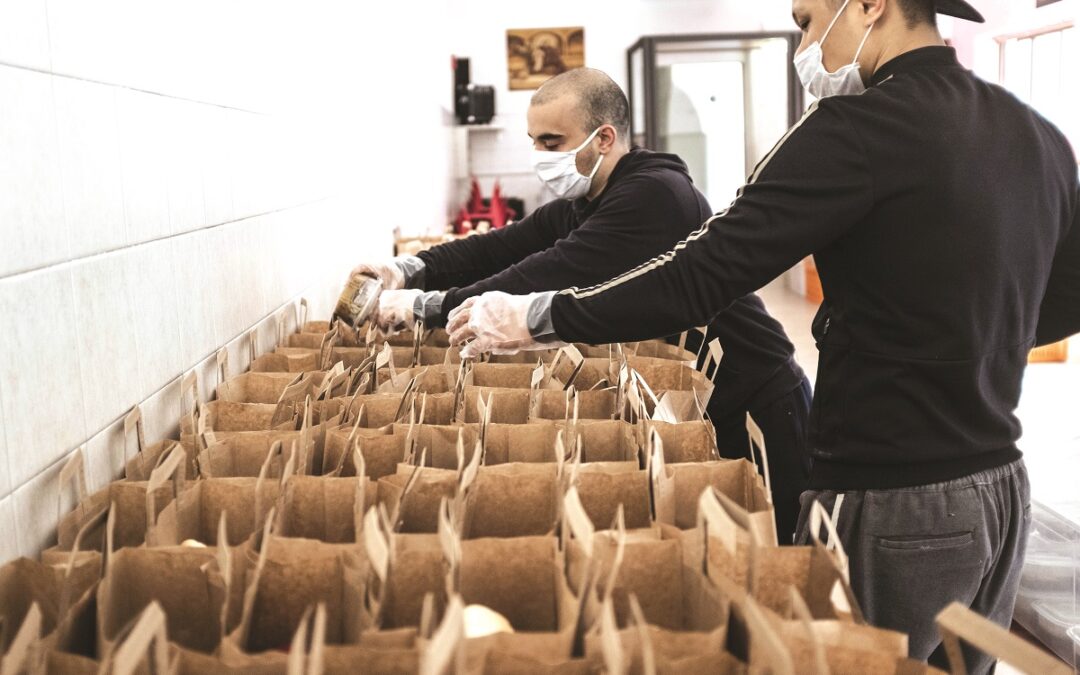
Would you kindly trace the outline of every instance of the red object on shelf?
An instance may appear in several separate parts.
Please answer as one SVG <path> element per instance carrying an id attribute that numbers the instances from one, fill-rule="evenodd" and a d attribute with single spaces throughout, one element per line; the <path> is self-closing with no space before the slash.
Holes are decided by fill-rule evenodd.
<path id="1" fill-rule="evenodd" d="M 517 216 L 516 212 L 508 206 L 506 200 L 502 198 L 500 185 L 496 182 L 493 190 L 493 194 L 489 204 L 485 205 L 478 181 L 473 178 L 468 203 L 464 206 L 454 222 L 454 233 L 463 234 L 476 228 L 482 221 L 490 224 L 491 229 L 499 229 L 504 227 Z M 472 225 L 468 229 L 463 225 L 467 222 Z"/>

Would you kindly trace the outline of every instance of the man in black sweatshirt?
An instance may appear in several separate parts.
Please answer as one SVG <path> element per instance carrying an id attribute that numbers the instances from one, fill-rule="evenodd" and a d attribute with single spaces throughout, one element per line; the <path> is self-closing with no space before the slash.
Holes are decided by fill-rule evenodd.
<path id="1" fill-rule="evenodd" d="M 438 246 L 413 257 L 362 264 L 354 272 L 376 274 L 390 289 L 382 294 L 377 320 L 384 328 L 403 328 L 422 317 L 427 327 L 444 327 L 447 315 L 465 300 L 488 291 L 527 293 L 597 283 L 658 255 L 691 233 L 712 211 L 706 199 L 693 185 L 684 162 L 679 157 L 628 147 L 629 106 L 621 89 L 603 72 L 579 68 L 549 80 L 534 97 L 528 113 L 529 132 L 534 144 L 533 161 L 541 178 L 561 198 L 546 204 L 511 226 Z M 707 411 L 716 424 L 721 454 L 731 457 L 747 457 L 746 414 L 749 410 L 766 437 L 779 541 L 792 543 L 799 510 L 799 496 L 806 486 L 808 459 L 804 449 L 805 428 L 811 392 L 807 379 L 793 358 L 793 345 L 756 295 L 740 297 L 709 326 L 709 338 L 718 337 L 724 351 Z"/>
<path id="2" fill-rule="evenodd" d="M 1015 415 L 1029 349 L 1080 332 L 1080 197 L 1076 157 L 1058 129 L 1006 91 L 965 71 L 936 29 L 935 10 L 981 21 L 973 7 L 957 0 L 794 0 L 794 16 L 805 36 L 796 62 L 803 80 L 820 98 L 756 169 L 734 203 L 670 251 L 603 284 L 523 297 L 488 294 L 464 306 L 449 320 L 452 340 L 475 340 L 469 351 L 563 341 L 601 342 L 646 339 L 703 323 L 812 252 L 821 275 L 826 299 L 813 325 L 821 356 L 810 425 L 812 469 L 798 540 L 810 537 L 805 518 L 816 500 L 834 515 L 851 563 L 852 585 L 870 621 L 911 634 L 911 655 L 941 664 L 944 659 L 933 617 L 951 601 L 959 601 L 1005 626 L 1011 620 L 1030 520 L 1029 486 L 1017 442 L 1022 429 Z M 991 664 L 984 659 L 971 667 L 979 673 Z"/>

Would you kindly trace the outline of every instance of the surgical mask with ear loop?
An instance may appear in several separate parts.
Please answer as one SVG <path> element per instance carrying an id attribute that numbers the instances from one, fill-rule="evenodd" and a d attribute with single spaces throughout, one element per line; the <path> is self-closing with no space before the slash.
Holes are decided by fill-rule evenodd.
<path id="1" fill-rule="evenodd" d="M 600 132 L 598 127 L 582 144 L 575 149 L 567 152 L 557 152 L 532 149 L 532 163 L 540 180 L 558 196 L 563 199 L 572 200 L 586 196 L 604 158 L 601 154 L 590 174 L 586 176 L 577 172 L 576 157 Z"/>
<path id="2" fill-rule="evenodd" d="M 860 73 L 858 59 L 874 25 L 868 28 L 857 50 L 853 62 L 840 68 L 835 73 L 829 73 L 824 66 L 823 59 L 822 44 L 827 37 L 850 2 L 846 0 L 835 16 L 820 40 L 813 43 L 795 58 L 794 64 L 802 83 L 812 95 L 820 99 L 831 96 L 861 94 L 866 88 Z"/>

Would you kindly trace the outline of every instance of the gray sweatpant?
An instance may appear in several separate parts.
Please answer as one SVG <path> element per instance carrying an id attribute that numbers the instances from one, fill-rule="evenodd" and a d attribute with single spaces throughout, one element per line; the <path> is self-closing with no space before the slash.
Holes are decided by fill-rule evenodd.
<path id="1" fill-rule="evenodd" d="M 843 492 L 838 514 L 834 512 L 837 491 L 810 491 L 803 493 L 796 542 L 804 545 L 810 541 L 809 512 L 812 501 L 819 501 L 836 520 L 838 533 L 850 560 L 852 588 L 868 621 L 876 626 L 908 633 L 910 656 L 947 669 L 947 660 L 935 622 L 936 615 L 954 600 L 1007 628 L 1011 623 L 1031 519 L 1030 491 L 1026 469 L 1022 460 L 1011 464 L 944 483 L 898 489 Z M 990 672 L 994 664 L 992 658 L 964 649 L 970 673 Z"/>

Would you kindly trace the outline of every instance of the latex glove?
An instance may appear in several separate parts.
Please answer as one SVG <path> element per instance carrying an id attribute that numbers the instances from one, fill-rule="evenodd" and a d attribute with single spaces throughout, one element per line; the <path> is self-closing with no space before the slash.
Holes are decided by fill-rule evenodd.
<path id="1" fill-rule="evenodd" d="M 498 292 L 490 292 L 466 301 L 449 315 L 447 329 L 450 335 L 451 344 L 466 344 L 461 354 L 463 358 L 474 358 L 484 353 L 513 354 L 519 351 L 545 350 L 561 345 L 547 337 L 542 341 L 532 335 L 529 324 L 530 310 L 534 302 L 550 304 L 552 293 L 536 293 L 525 296 L 519 296 Z"/>
<path id="2" fill-rule="evenodd" d="M 393 259 L 363 262 L 352 271 L 350 277 L 360 274 L 376 277 L 382 281 L 384 290 L 399 290 L 404 288 L 411 278 L 423 270 L 424 264 L 420 259 L 414 256 L 399 256 Z"/>
<path id="3" fill-rule="evenodd" d="M 406 289 L 404 290 L 385 290 L 380 294 L 378 306 L 374 316 L 374 323 L 376 328 L 383 336 L 388 337 L 402 331 L 411 330 L 415 327 L 417 318 L 415 312 L 416 300 L 423 295 L 423 291 L 416 289 Z"/>

